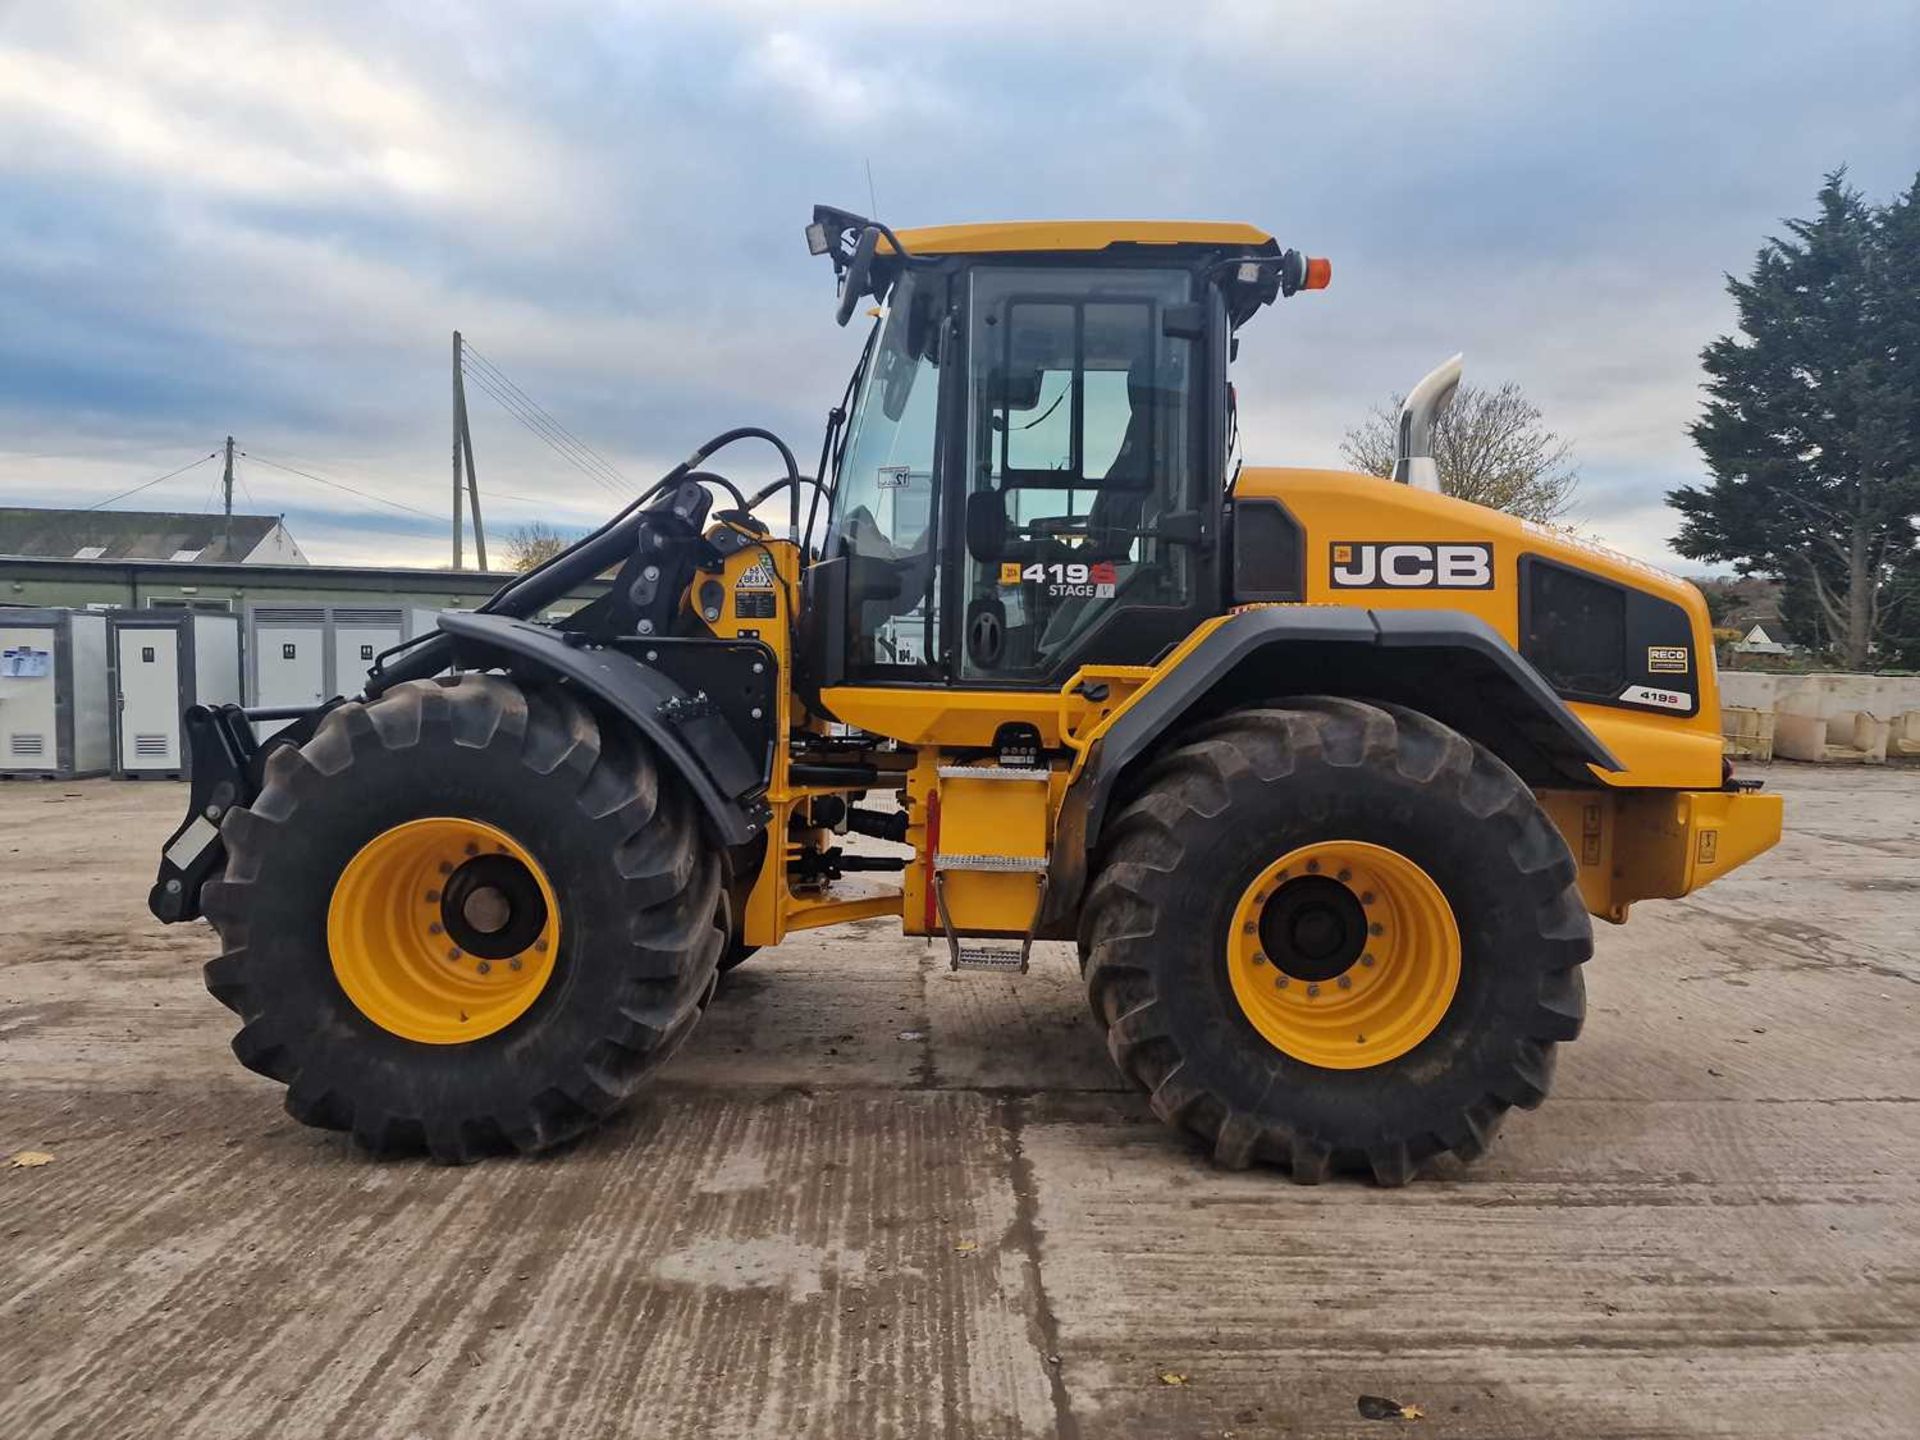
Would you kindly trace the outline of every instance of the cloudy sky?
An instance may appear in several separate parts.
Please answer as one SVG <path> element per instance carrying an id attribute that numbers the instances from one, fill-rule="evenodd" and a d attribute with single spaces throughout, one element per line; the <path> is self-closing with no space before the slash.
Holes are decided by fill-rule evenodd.
<path id="1" fill-rule="evenodd" d="M 1245 219 L 1335 263 L 1334 288 L 1266 311 L 1246 333 L 1239 376 L 1250 462 L 1335 463 L 1342 430 L 1456 348 L 1478 381 L 1517 380 L 1574 443 L 1584 471 L 1579 522 L 1624 549 L 1672 565 L 1662 492 L 1700 473 L 1684 428 L 1699 406 L 1697 351 L 1732 320 L 1721 282 L 1843 162 L 1870 196 L 1888 198 L 1920 168 L 1920 8 L 1911 1 L 1426 4 L 979 0 L 936 8 L 892 0 L 415 4 L 0 2 L 0 504 L 89 505 L 206 455 L 230 432 L 242 448 L 240 507 L 281 513 L 315 560 L 447 563 L 449 333 L 455 328 L 626 477 L 649 480 L 700 439 L 735 422 L 773 425 L 809 453 L 859 344 L 832 324 L 830 270 L 806 255 L 800 232 L 814 200 L 866 208 L 869 164 L 881 214 L 896 226 L 1000 218 L 1104 216 Z M 586 525 L 615 500 L 476 392 L 472 417 L 490 531 L 535 519 Z M 214 502 L 211 462 L 116 504 L 198 510 Z"/>

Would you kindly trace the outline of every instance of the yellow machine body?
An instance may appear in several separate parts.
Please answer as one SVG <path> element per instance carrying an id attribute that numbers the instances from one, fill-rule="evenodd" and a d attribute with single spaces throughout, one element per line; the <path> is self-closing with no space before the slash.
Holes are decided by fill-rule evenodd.
<path id="1" fill-rule="evenodd" d="M 1478 589 L 1368 588 L 1362 602 L 1370 609 L 1455 607 L 1484 621 L 1511 646 L 1520 643 L 1521 558 L 1534 555 L 1661 598 L 1685 610 L 1692 633 L 1689 663 L 1700 663 L 1695 713 L 1672 717 L 1574 701 L 1569 706 L 1622 764 L 1618 771 L 1592 767 L 1590 788 L 1541 788 L 1535 793 L 1577 859 L 1582 896 L 1592 915 L 1618 923 L 1635 901 L 1688 895 L 1777 843 L 1783 822 L 1780 797 L 1725 788 L 1709 614 L 1697 589 L 1686 581 L 1565 531 L 1375 477 L 1327 470 L 1247 468 L 1237 480 L 1235 499 L 1278 499 L 1305 531 L 1305 605 L 1353 605 L 1356 592 L 1333 585 L 1336 546 L 1457 543 L 1491 547 L 1492 584 Z M 953 933 L 1017 937 L 1035 921 L 1039 870 L 954 871 L 941 880 L 937 856 L 989 853 L 1043 861 L 1051 852 L 1061 801 L 1104 733 L 1133 705 L 1175 675 L 1203 640 L 1232 617 L 1210 618 L 1153 666 L 1087 666 L 1058 689 L 965 689 L 870 685 L 834 687 L 820 697 L 839 723 L 896 742 L 888 784 L 906 800 L 915 857 L 897 885 L 865 879 L 795 889 L 787 866 L 769 864 L 761 870 L 743 917 L 748 944 L 775 945 L 790 931 L 882 915 L 898 915 L 909 934 L 942 934 L 938 891 L 943 888 Z M 988 779 L 941 756 L 986 746 L 1009 720 L 1032 724 L 1044 747 L 1073 757 L 1050 762 L 1044 779 Z M 786 610 L 797 591 L 797 551 L 785 541 L 764 546 L 778 561 L 780 623 L 752 625 L 730 620 L 711 627 L 721 638 L 755 637 L 775 646 L 785 667 Z M 828 790 L 791 785 L 785 749 L 776 758 L 770 836 L 787 835 L 795 807 Z M 758 550 L 733 556 L 722 581 L 731 592 L 760 560 Z M 796 696 L 783 695 L 794 720 L 825 730 Z M 1098 684 L 1106 693 L 1098 703 L 1085 697 Z"/>

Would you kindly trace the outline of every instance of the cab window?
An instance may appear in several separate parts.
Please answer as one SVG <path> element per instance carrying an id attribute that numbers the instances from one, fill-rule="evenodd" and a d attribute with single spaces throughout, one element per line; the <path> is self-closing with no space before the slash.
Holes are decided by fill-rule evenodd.
<path id="1" fill-rule="evenodd" d="M 986 679 L 1052 672 L 1065 666 L 1121 609 L 1190 605 L 1195 590 L 1191 545 L 1172 542 L 1164 526 L 1169 516 L 1195 509 L 1191 423 L 1194 345 L 1165 335 L 1165 310 L 1191 301 L 1192 279 L 1185 270 L 995 267 L 973 272 L 968 305 L 968 451 L 960 669 L 964 677 Z"/>
<path id="2" fill-rule="evenodd" d="M 895 288 L 853 416 L 836 489 L 834 531 L 828 550 L 848 566 L 847 659 L 852 672 L 918 673 L 936 659 L 934 636 L 939 572 L 935 497 L 942 278 L 909 273 Z"/>

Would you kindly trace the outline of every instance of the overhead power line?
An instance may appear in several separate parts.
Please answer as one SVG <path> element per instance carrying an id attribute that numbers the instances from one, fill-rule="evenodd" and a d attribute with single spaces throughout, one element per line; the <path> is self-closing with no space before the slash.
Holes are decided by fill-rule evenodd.
<path id="1" fill-rule="evenodd" d="M 491 360 L 467 342 L 464 347 L 468 375 L 526 428 L 534 433 L 577 469 L 614 491 L 628 494 L 636 488 L 607 458 L 571 431 Z"/>
<path id="2" fill-rule="evenodd" d="M 569 430 L 527 392 L 509 377 L 500 366 L 469 345 L 465 349 L 478 367 L 499 383 L 540 419 L 544 425 L 554 430 L 569 448 L 583 455 L 590 464 L 620 484 L 631 485 L 615 466 L 589 444 Z"/>
<path id="3" fill-rule="evenodd" d="M 574 449 L 560 432 L 552 428 L 540 414 L 529 409 L 476 366 L 466 372 L 479 388 L 494 398 L 515 420 L 549 447 L 573 468 L 613 493 L 624 494 L 621 477 L 597 464 L 587 452 Z"/>
<path id="4" fill-rule="evenodd" d="M 441 517 L 432 513 L 317 474 L 311 471 L 278 462 L 249 451 L 241 451 L 241 455 L 256 462 L 380 504 L 439 522 Z"/>
<path id="5" fill-rule="evenodd" d="M 213 451 L 171 471 L 86 507 L 87 510 L 96 510 L 143 491 L 186 472 L 216 457 L 221 452 Z"/>

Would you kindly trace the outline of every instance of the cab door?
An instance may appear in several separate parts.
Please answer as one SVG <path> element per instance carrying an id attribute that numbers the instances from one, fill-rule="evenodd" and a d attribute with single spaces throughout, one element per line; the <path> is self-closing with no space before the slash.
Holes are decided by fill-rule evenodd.
<path id="1" fill-rule="evenodd" d="M 1211 555 L 1220 488 L 1213 438 L 1212 374 L 1194 271 L 1185 268 L 982 265 L 970 273 L 967 298 L 964 493 L 952 546 L 958 678 L 992 686 L 1054 686 L 1086 663 L 1145 663 L 1217 609 L 1217 571 Z"/>

